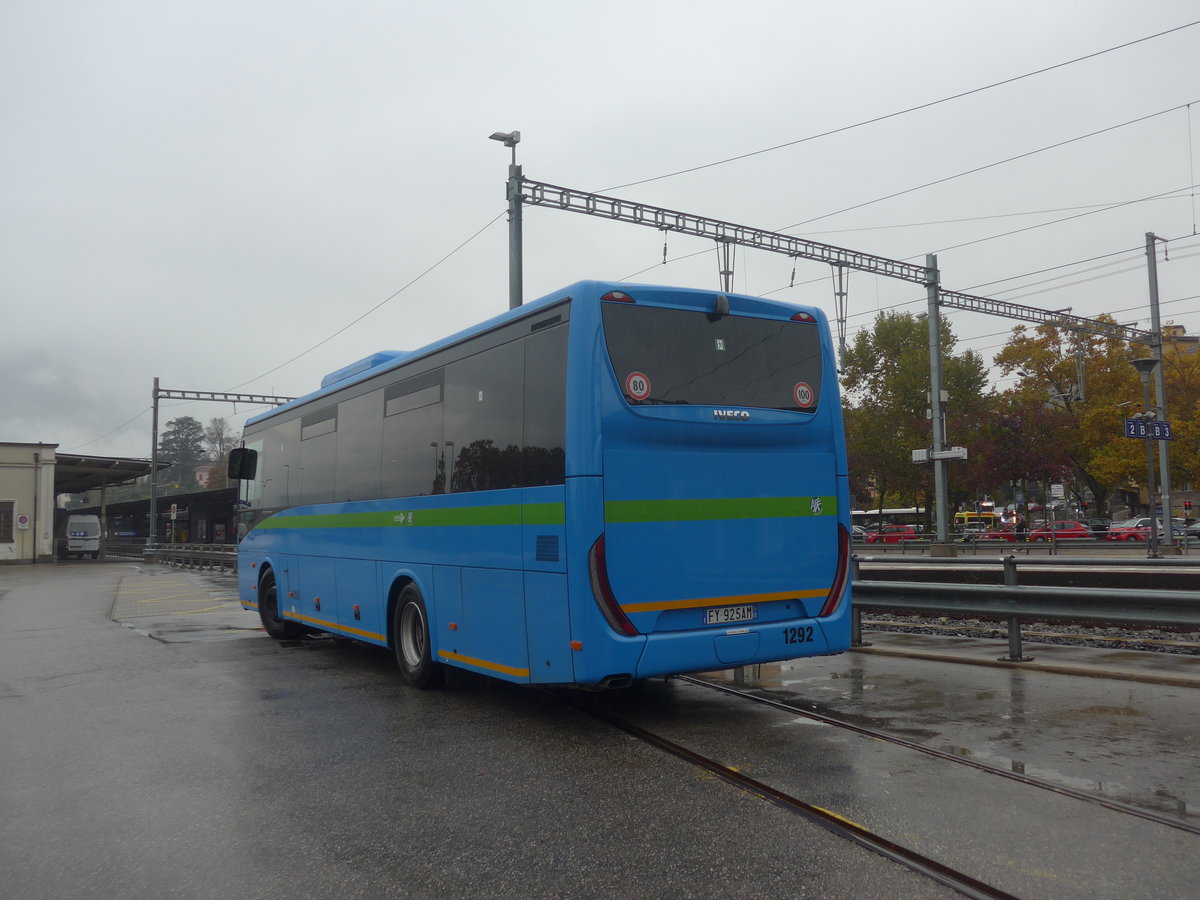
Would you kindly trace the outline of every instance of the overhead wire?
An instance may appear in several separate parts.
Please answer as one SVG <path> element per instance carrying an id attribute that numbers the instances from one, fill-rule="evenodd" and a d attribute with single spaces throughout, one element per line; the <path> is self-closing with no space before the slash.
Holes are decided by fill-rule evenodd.
<path id="1" fill-rule="evenodd" d="M 129 425 L 148 412 L 152 410 L 152 406 L 148 406 L 143 409 L 127 420 L 109 431 L 84 443 L 76 445 L 73 449 L 59 451 L 65 453 L 71 453 L 95 443 L 117 432 Z"/>
<path id="2" fill-rule="evenodd" d="M 895 118 L 1016 82 L 1162 37 L 1200 24 L 1200 19 L 1176 27 L 1072 59 L 938 99 L 791 141 L 754 151 L 652 177 L 629 182 L 604 189 L 611 191 L 667 179 L 757 156 L 849 131 Z"/>
<path id="3" fill-rule="evenodd" d="M 794 141 L 686 170 L 695 171 L 754 156 L 894 118 L 1071 65 L 1165 36 L 1200 24 L 1200 19 L 1182 25 L 1069 60 L 923 104 Z M 267 376 L 314 351 L 367 317 L 418 282 L 456 254 L 504 215 L 502 211 L 451 251 L 399 289 L 353 320 L 315 344 L 269 370 L 227 389 L 231 391 Z M 1097 134 L 1160 115 L 1171 110 L 1159 113 L 1086 135 L 1026 154 L 960 174 L 964 175 L 1021 158 Z M 618 186 L 607 190 L 616 190 L 685 173 L 681 171 Z M 956 175 L 941 179 L 937 183 L 961 176 Z M 920 189 L 918 186 L 900 193 L 906 193 Z M 832 213 L 820 218 L 826 218 L 837 213 Z"/>
<path id="4" fill-rule="evenodd" d="M 1027 232 L 1039 228 L 1074 220 L 1124 207 L 1136 203 L 1155 199 L 1159 199 L 1188 188 L 1178 188 L 1158 194 L 1125 202 L 1108 208 L 1089 211 L 997 234 L 940 248 L 933 252 L 942 253 L 997 239 Z M 918 258 L 914 255 L 906 258 Z"/>
<path id="5" fill-rule="evenodd" d="M 312 352 L 346 331 L 406 291 L 455 255 L 495 223 L 507 212 L 506 208 L 445 255 L 391 294 L 342 327 L 315 344 L 272 368 L 227 389 L 231 391 L 256 381 L 273 373 Z"/>
<path id="6" fill-rule="evenodd" d="M 1073 143 L 1156 118 L 1160 116 L 1186 108 L 1189 104 L 1179 105 L 1055 143 L 1033 150 L 937 179 L 880 197 L 795 223 L 778 230 L 785 232 L 814 222 L 859 209 L 954 180 L 958 178 L 977 173 L 1068 145 Z"/>

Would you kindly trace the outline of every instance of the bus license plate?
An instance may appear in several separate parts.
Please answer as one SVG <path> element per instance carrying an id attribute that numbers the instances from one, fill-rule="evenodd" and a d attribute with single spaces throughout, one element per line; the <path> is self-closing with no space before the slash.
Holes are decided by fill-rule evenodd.
<path id="1" fill-rule="evenodd" d="M 707 609 L 705 613 L 705 624 L 709 625 L 742 622 L 753 620 L 757 618 L 757 607 L 753 605 L 745 605 L 743 606 L 730 606 Z"/>

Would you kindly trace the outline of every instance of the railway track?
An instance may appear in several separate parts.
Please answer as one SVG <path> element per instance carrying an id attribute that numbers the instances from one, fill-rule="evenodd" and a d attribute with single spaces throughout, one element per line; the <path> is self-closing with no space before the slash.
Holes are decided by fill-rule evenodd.
<path id="1" fill-rule="evenodd" d="M 723 781 L 803 818 L 812 823 L 956 891 L 965 896 L 982 900 L 1015 900 L 1015 896 L 873 832 L 866 828 L 832 812 L 784 792 L 624 719 L 591 705 L 569 700 L 574 706 L 656 748 L 716 776 Z"/>
<path id="2" fill-rule="evenodd" d="M 1200 825 L 1195 825 L 1126 803 L 1057 784 L 1029 775 L 930 747 L 874 729 L 854 724 L 841 719 L 774 699 L 690 676 L 675 676 L 681 681 L 723 694 L 792 714 L 929 756 L 1101 807 L 1122 814 L 1132 816 L 1200 836 Z"/>
<path id="3" fill-rule="evenodd" d="M 768 802 L 965 896 L 982 900 L 1016 900 L 1016 896 L 882 836 L 840 815 L 773 787 L 748 775 L 600 708 L 596 704 L 564 692 L 555 692 L 559 699 L 655 748 L 717 777 L 722 781 Z M 709 686 L 698 680 L 687 678 L 688 682 Z"/>
<path id="4" fill-rule="evenodd" d="M 970 898 L 1012 898 L 1011 883 L 1002 887 L 982 879 L 987 878 L 1004 883 L 1006 878 L 969 872 L 906 845 L 907 829 L 888 837 L 826 808 L 802 797 L 794 788 L 785 790 L 754 777 L 745 767 L 720 761 L 725 752 L 714 754 L 697 749 L 692 738 L 670 737 L 660 732 L 687 726 L 659 724 L 659 717 L 644 720 L 645 709 L 606 702 L 602 696 L 555 692 L 561 700 L 652 747 L 866 849 Z M 964 770 L 971 770 L 1036 789 L 1048 798 L 1052 795 L 1107 811 L 1125 820 L 1133 820 L 1200 837 L 1200 825 L 1117 800 L 938 749 L 772 697 L 690 676 L 676 676 L 673 681 L 759 708 L 766 708 L 897 748 L 899 753 L 917 753 Z M 1082 811 L 1070 815 L 1081 820 L 1095 820 Z M 761 768 L 768 771 L 778 767 L 765 760 Z"/>

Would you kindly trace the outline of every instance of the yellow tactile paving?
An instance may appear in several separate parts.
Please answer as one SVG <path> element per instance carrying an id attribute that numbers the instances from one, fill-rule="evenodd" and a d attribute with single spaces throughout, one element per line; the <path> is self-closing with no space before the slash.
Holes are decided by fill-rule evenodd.
<path id="1" fill-rule="evenodd" d="M 229 610 L 239 608 L 236 597 L 178 577 L 165 578 L 152 575 L 130 575 L 121 579 L 115 592 L 112 618 L 118 620 L 148 616 L 181 615 Z"/>

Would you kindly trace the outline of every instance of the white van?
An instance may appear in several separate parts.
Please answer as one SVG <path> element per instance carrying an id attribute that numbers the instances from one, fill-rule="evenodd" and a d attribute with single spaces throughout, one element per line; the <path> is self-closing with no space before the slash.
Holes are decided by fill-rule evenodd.
<path id="1" fill-rule="evenodd" d="M 98 558 L 100 547 L 100 526 L 99 517 L 95 515 L 73 514 L 66 517 L 65 534 L 65 559 L 77 555 L 81 557 L 89 554 L 94 558 Z"/>

